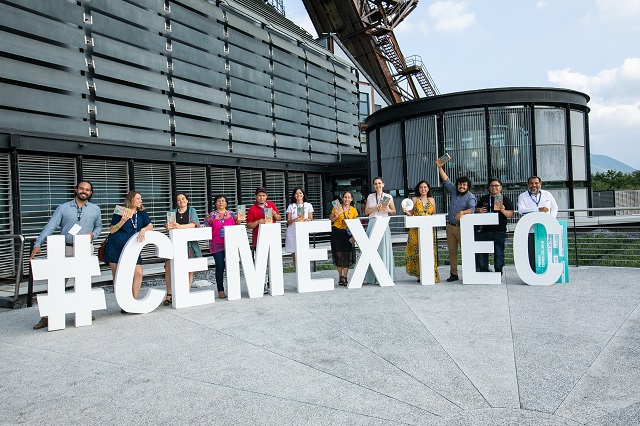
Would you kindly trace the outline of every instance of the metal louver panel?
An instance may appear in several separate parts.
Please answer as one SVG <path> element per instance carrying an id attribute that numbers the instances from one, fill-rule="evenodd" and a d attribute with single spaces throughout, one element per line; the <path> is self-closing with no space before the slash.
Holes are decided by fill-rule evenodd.
<path id="1" fill-rule="evenodd" d="M 304 173 L 292 172 L 288 172 L 286 181 L 287 183 L 286 201 L 287 205 L 290 203 L 292 193 L 295 187 L 300 187 L 304 189 L 306 194 L 304 182 Z M 308 199 L 308 193 L 307 196 Z"/>
<path id="2" fill-rule="evenodd" d="M 405 126 L 407 169 L 407 176 L 408 188 L 411 190 L 419 181 L 423 179 L 427 180 L 432 186 L 437 185 L 438 179 L 437 167 L 430 167 L 435 164 L 437 156 L 437 134 L 436 115 L 407 120 Z"/>
<path id="3" fill-rule="evenodd" d="M 266 171 L 266 187 L 268 195 L 268 199 L 274 203 L 282 216 L 284 217 L 287 205 L 287 198 L 285 192 L 285 182 L 284 173 L 282 172 Z"/>
<path id="4" fill-rule="evenodd" d="M 195 209 L 201 224 L 202 224 L 207 214 L 207 191 L 206 168 L 201 166 L 196 166 L 176 165 L 176 176 L 175 181 L 176 193 L 185 193 L 189 201 L 189 206 Z M 209 244 L 209 240 L 203 240 L 199 242 L 201 250 L 208 252 Z M 175 200 L 172 200 L 173 207 L 175 207 Z"/>
<path id="5" fill-rule="evenodd" d="M 195 208 L 201 222 L 208 212 L 207 209 L 208 204 L 207 193 L 206 168 L 197 166 L 176 165 L 176 180 L 175 185 L 177 193 L 185 193 L 189 201 L 189 206 Z M 172 207 L 175 207 L 175 200 L 172 200 Z"/>
<path id="6" fill-rule="evenodd" d="M 499 178 L 504 183 L 512 183 L 526 181 L 531 174 L 531 125 L 531 112 L 529 107 L 517 108 L 501 108 L 489 108 L 490 129 L 491 163 L 490 178 Z"/>
<path id="7" fill-rule="evenodd" d="M 217 195 L 224 195 L 228 201 L 228 210 L 235 210 L 238 203 L 238 191 L 236 177 L 236 169 L 216 168 L 211 168 L 211 192 L 210 196 L 213 203 Z M 247 204 L 246 200 L 242 201 Z"/>
<path id="8" fill-rule="evenodd" d="M 240 169 L 240 191 L 242 204 L 246 205 L 247 214 L 250 207 L 255 201 L 255 188 L 263 186 L 262 177 L 262 173 L 260 170 Z M 247 227 L 247 233 L 249 236 L 249 241 L 252 241 L 252 231 Z"/>
<path id="9" fill-rule="evenodd" d="M 115 205 L 123 205 L 125 196 L 129 190 L 128 169 L 128 164 L 124 161 L 114 161 L 94 159 L 83 159 L 82 166 L 82 178 L 91 182 L 93 189 L 93 193 L 91 202 L 98 205 L 101 209 L 103 232 L 105 236 L 101 236 L 94 242 L 94 246 L 98 246 L 104 239 L 109 228 Z"/>
<path id="10" fill-rule="evenodd" d="M 142 163 L 136 162 L 134 168 L 134 179 L 136 191 L 140 193 L 143 201 L 143 205 L 148 213 L 155 230 L 159 231 L 163 231 L 166 220 L 166 213 L 172 208 L 171 193 L 171 173 L 169 164 L 160 164 Z M 143 259 L 156 256 L 156 246 L 146 245 L 142 252 Z"/>
<path id="11" fill-rule="evenodd" d="M 266 171 L 266 182 L 265 186 L 268 194 L 268 200 L 272 201 L 276 206 L 281 216 L 281 220 L 286 220 L 286 216 L 287 198 L 285 192 L 285 183 L 284 172 Z M 284 240 L 286 232 L 286 225 L 281 228 L 281 238 Z"/>
<path id="12" fill-rule="evenodd" d="M 10 160 L 8 154 L 0 154 L 0 235 L 7 235 L 13 233 L 11 184 L 10 171 Z M 14 240 L 7 238 L 8 239 L 0 238 L 0 277 L 10 277 L 15 273 L 16 259 L 13 246 Z"/>
<path id="13" fill-rule="evenodd" d="M 323 191 L 322 184 L 322 175 L 316 174 L 307 174 L 307 191 L 306 195 L 309 203 L 311 203 L 314 209 L 314 213 L 313 215 L 314 219 L 319 219 L 324 218 L 323 209 L 322 195 Z"/>
<path id="14" fill-rule="evenodd" d="M 245 204 L 247 207 L 247 212 L 251 205 L 255 202 L 255 188 L 263 186 L 262 177 L 262 173 L 260 170 L 240 169 L 240 191 L 242 204 Z"/>
<path id="15" fill-rule="evenodd" d="M 444 113 L 444 124 L 445 152 L 455 153 L 448 165 L 447 175 L 454 177 L 466 176 L 470 178 L 473 185 L 482 185 L 487 183 L 487 162 L 485 114 L 483 109 L 471 109 L 462 111 L 448 112 Z"/>
<path id="16" fill-rule="evenodd" d="M 20 155 L 18 162 L 21 204 L 21 224 L 22 234 L 25 238 L 38 236 L 51 217 L 57 206 L 73 198 L 73 192 L 76 182 L 76 166 L 74 158 L 66 157 L 48 157 L 25 155 Z M 28 248 L 23 254 L 26 274 L 29 267 L 28 256 Z M 46 241 L 43 245 L 43 253 L 46 254 Z M 59 228 L 53 234 L 59 234 Z"/>

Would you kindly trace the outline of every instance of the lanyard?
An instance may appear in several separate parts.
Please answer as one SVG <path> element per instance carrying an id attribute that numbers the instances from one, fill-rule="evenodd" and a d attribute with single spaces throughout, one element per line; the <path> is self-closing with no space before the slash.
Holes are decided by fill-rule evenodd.
<path id="1" fill-rule="evenodd" d="M 528 191 L 531 198 L 538 207 L 541 200 L 541 194 L 539 191 L 538 196 L 536 201 L 536 199 L 530 191 Z"/>
<path id="2" fill-rule="evenodd" d="M 349 219 L 348 215 L 347 217 L 347 212 L 343 210 L 344 220 Z M 350 205 L 348 208 L 350 214 Z"/>
<path id="3" fill-rule="evenodd" d="M 80 222 L 82 215 L 82 211 L 83 207 L 79 207 L 76 203 L 77 215 L 77 219 L 78 223 Z"/>

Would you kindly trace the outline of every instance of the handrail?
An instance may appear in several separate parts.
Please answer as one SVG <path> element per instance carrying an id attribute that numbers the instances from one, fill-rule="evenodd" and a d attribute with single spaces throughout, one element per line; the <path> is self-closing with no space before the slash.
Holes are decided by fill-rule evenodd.
<path id="1" fill-rule="evenodd" d="M 11 303 L 15 303 L 18 299 L 19 295 L 19 290 L 22 276 L 23 268 L 23 258 L 22 253 L 24 249 L 25 237 L 20 234 L 9 234 L 5 235 L 0 235 L 0 239 L 19 239 L 20 243 L 19 250 L 20 255 L 18 256 L 15 277 L 15 285 L 14 294 L 11 298 Z"/>
<path id="2" fill-rule="evenodd" d="M 565 213 L 573 213 L 569 219 L 573 222 L 573 244 L 577 254 L 577 232 L 578 224 L 576 219 L 580 219 L 580 217 L 576 217 L 575 212 L 582 212 L 620 211 L 635 211 L 640 210 L 640 206 L 636 207 L 614 207 L 592 208 L 560 209 L 557 211 Z M 30 253 L 32 250 L 36 237 L 25 237 L 21 235 L 0 235 L 0 238 L 20 238 L 20 247 L 16 277 L 15 293 L 12 302 L 18 301 L 19 293 L 19 289 L 24 268 L 23 261 L 23 254 L 25 242 L 30 242 Z M 28 294 L 27 299 L 27 306 L 32 306 L 33 290 L 33 278 L 31 272 L 31 268 L 29 268 Z M 314 248 L 319 243 L 317 238 L 319 234 L 314 232 L 311 243 L 312 242 Z M 391 218 L 398 218 L 405 217 L 405 214 L 402 213 L 388 216 Z M 367 221 L 371 218 L 367 216 L 358 216 L 356 219 Z M 628 216 L 621 216 L 619 218 L 632 219 L 637 215 L 630 215 Z M 286 225 L 286 220 L 275 221 L 273 222 Z M 103 231 L 99 237 L 108 235 L 109 231 Z M 576 266 L 579 266 L 578 256 L 576 256 Z M 328 218 L 320 218 L 314 220 L 328 220 Z M 329 235 L 329 232 L 319 233 L 324 234 Z"/>

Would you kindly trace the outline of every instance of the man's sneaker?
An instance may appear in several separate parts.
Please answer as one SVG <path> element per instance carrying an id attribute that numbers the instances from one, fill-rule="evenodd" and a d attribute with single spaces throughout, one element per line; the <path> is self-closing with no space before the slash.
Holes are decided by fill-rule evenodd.
<path id="1" fill-rule="evenodd" d="M 501 273 L 501 284 L 506 284 L 506 275 L 504 270 L 502 270 Z"/>
<path id="2" fill-rule="evenodd" d="M 41 317 L 40 321 L 35 325 L 33 327 L 34 331 L 35 330 L 41 329 L 48 326 L 48 317 Z"/>
<path id="3" fill-rule="evenodd" d="M 268 294 L 269 292 L 269 283 L 266 283 L 264 287 L 263 294 Z"/>
<path id="4" fill-rule="evenodd" d="M 459 280 L 459 279 L 458 275 L 452 274 L 451 274 L 449 278 L 448 277 L 447 282 L 454 282 Z"/>

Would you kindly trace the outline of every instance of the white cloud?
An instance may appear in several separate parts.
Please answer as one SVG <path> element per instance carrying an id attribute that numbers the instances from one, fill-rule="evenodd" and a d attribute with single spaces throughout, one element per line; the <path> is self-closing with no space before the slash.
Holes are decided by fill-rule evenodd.
<path id="1" fill-rule="evenodd" d="M 599 107 L 609 111 L 613 108 L 620 108 L 621 117 L 628 117 L 624 121 L 628 121 L 629 115 L 633 116 L 637 115 L 638 125 L 640 129 L 640 91 L 640 58 L 626 58 L 620 66 L 612 69 L 605 69 L 592 76 L 572 71 L 568 68 L 561 70 L 553 70 L 548 72 L 549 81 L 559 86 L 577 90 L 588 94 L 591 98 L 592 115 L 600 114 Z"/>
<path id="2" fill-rule="evenodd" d="M 408 17 L 401 22 L 394 30 L 395 33 L 416 33 L 425 34 L 429 32 L 429 28 L 427 22 L 423 19 L 413 20 L 412 17 Z"/>
<path id="3" fill-rule="evenodd" d="M 441 31 L 462 31 L 471 26 L 475 23 L 475 13 L 467 11 L 467 2 L 443 1 L 439 1 L 432 4 L 429 8 L 429 16 L 436 21 L 434 28 Z"/>
<path id="4" fill-rule="evenodd" d="M 635 19 L 640 17 L 640 2 L 637 0 L 596 0 L 596 12 L 599 19 L 606 21 L 622 21 Z"/>
<path id="5" fill-rule="evenodd" d="M 637 145 L 640 141 L 640 58 L 626 58 L 620 66 L 612 69 L 604 69 L 594 75 L 588 75 L 566 69 L 548 71 L 548 78 L 551 83 L 558 86 L 583 92 L 589 95 L 591 99 L 588 104 L 591 110 L 589 114 L 590 132 L 593 152 L 611 152 L 620 160 L 636 168 L 640 167 L 640 158 L 637 153 Z"/>

